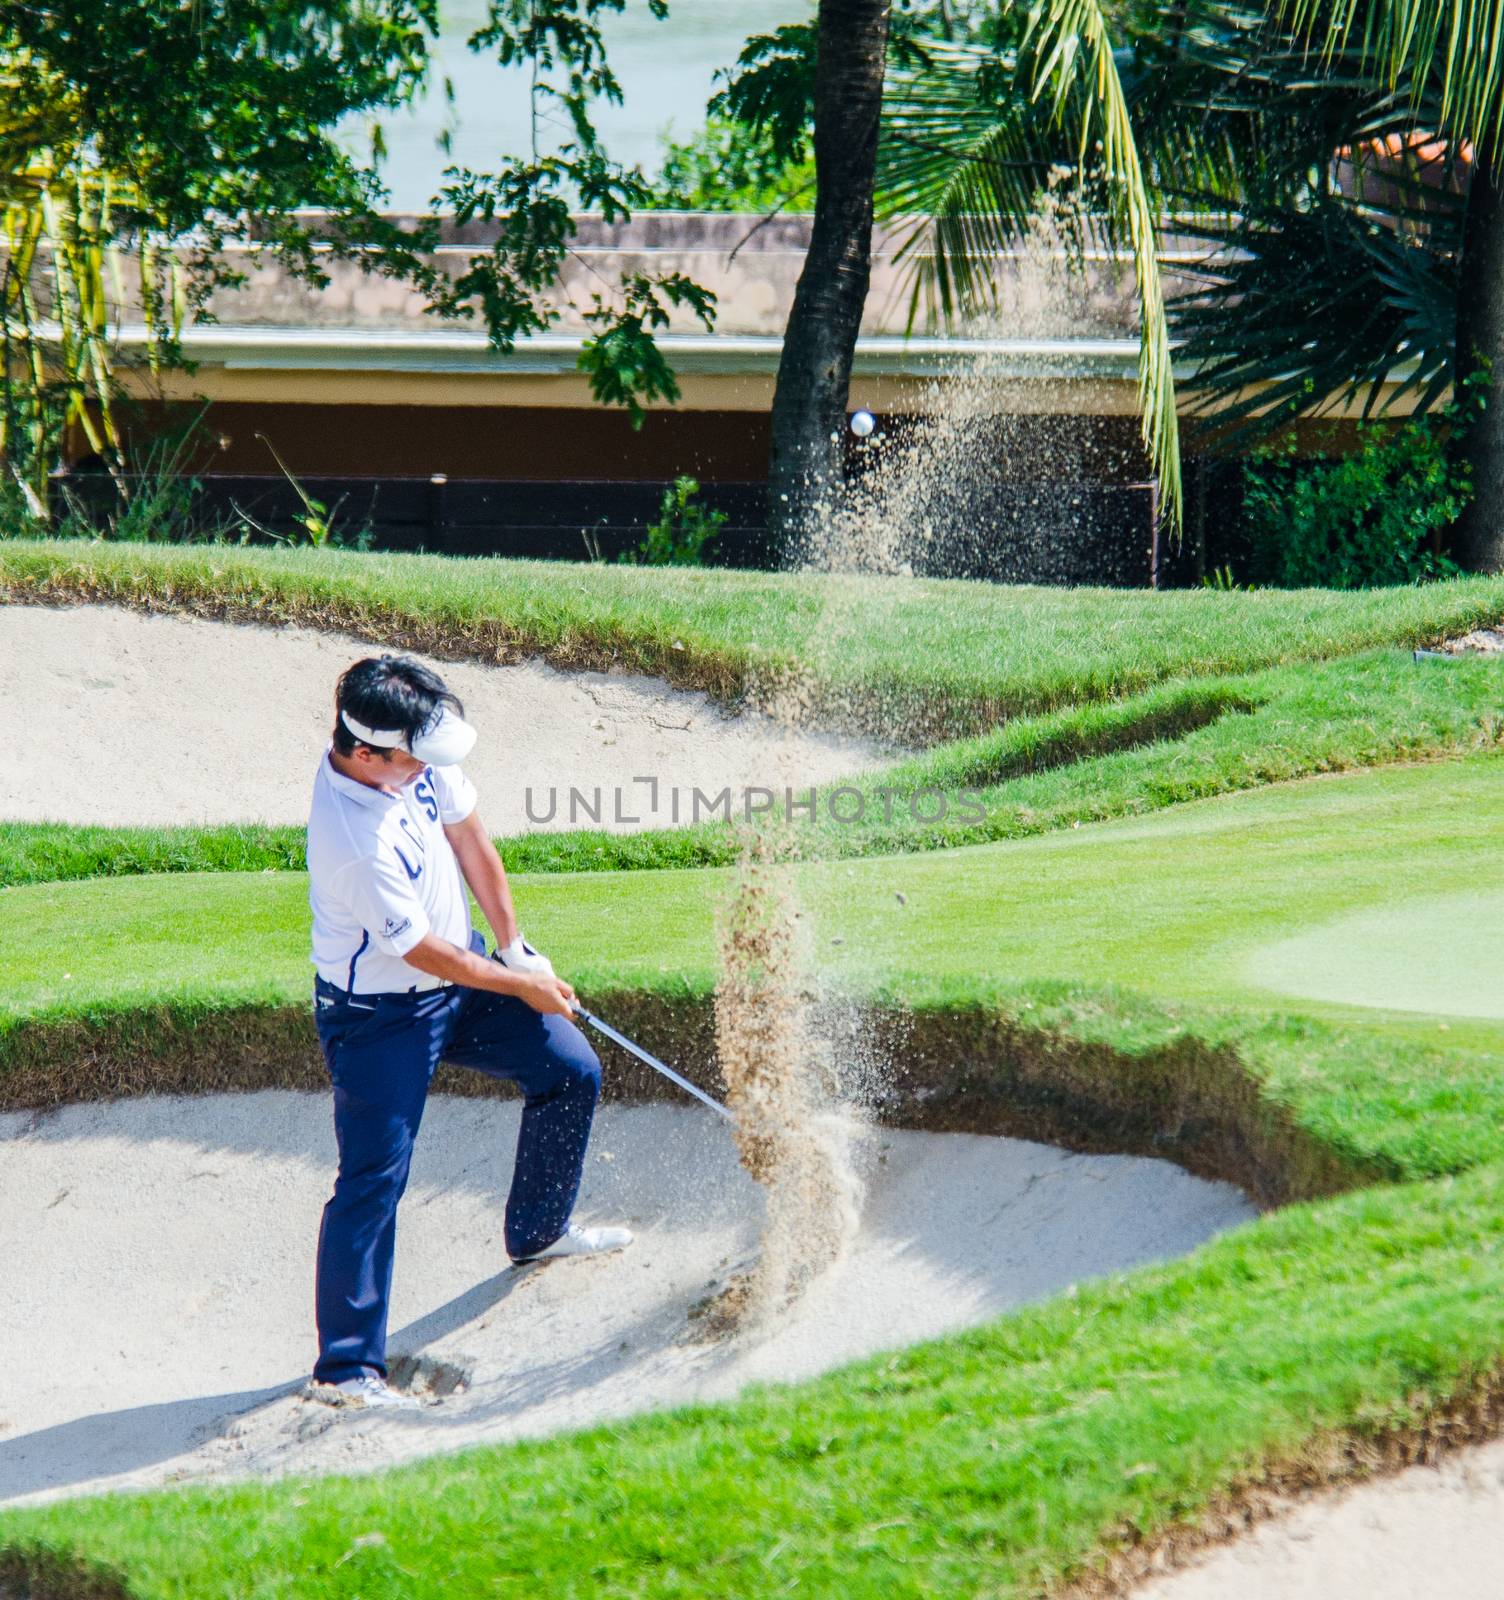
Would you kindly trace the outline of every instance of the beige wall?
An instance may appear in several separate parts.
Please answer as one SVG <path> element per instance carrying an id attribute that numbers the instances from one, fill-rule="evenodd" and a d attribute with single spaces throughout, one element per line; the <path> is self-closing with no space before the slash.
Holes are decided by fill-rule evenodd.
<path id="1" fill-rule="evenodd" d="M 229 367 L 205 364 L 195 373 L 168 373 L 161 382 L 142 374 L 125 376 L 128 390 L 140 397 L 187 401 L 197 396 L 220 402 L 329 406 L 478 407 L 521 409 L 598 408 L 583 373 L 448 373 L 440 371 L 369 371 Z M 1136 415 L 1137 395 L 1132 380 L 1088 379 L 1021 379 L 997 384 L 998 414 Z M 773 402 L 775 371 L 757 373 L 678 373 L 681 398 L 676 406 L 653 401 L 648 410 L 767 413 Z M 851 409 L 913 413 L 934 409 L 938 394 L 930 377 L 867 376 L 857 372 L 851 388 Z"/>

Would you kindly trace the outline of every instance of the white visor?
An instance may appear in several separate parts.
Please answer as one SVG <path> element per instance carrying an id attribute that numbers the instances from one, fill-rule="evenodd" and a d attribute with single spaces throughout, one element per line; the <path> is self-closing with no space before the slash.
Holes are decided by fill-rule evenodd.
<path id="1" fill-rule="evenodd" d="M 344 710 L 339 714 L 348 731 L 364 742 L 382 748 L 407 747 L 417 759 L 433 765 L 450 765 L 463 761 L 476 743 L 476 729 L 445 707 L 440 707 L 436 716 L 410 743 L 404 730 L 378 730 L 361 723 Z"/>

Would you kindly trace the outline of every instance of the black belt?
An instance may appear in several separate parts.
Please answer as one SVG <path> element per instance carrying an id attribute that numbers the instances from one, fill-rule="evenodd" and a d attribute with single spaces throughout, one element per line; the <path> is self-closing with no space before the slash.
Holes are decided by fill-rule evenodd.
<path id="1" fill-rule="evenodd" d="M 356 1009 L 373 1010 L 382 998 L 404 999 L 454 986 L 451 982 L 445 981 L 420 991 L 415 984 L 405 991 L 366 992 L 358 995 L 336 985 L 319 974 L 315 974 L 315 994 Z"/>

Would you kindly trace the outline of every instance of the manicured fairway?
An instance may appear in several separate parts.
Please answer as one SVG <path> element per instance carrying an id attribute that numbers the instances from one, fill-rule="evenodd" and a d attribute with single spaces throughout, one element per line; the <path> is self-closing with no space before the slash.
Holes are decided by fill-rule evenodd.
<path id="1" fill-rule="evenodd" d="M 1412 932 L 1413 906 L 1443 893 L 1471 896 L 1474 923 L 1491 894 L 1504 894 L 1504 756 L 1314 779 L 1177 807 L 1150 817 L 1077 827 L 1041 837 L 923 854 L 810 864 L 798 870 L 802 898 L 815 917 L 813 965 L 835 985 L 911 1001 L 1059 978 L 1124 986 L 1161 1001 L 1278 1010 L 1300 981 L 1283 950 L 1326 951 L 1350 976 L 1370 958 L 1404 967 L 1408 941 L 1441 938 L 1444 910 Z M 308 989 L 306 876 L 290 873 L 190 874 L 38 885 L 3 892 L 8 942 L 5 1010 L 12 1016 L 146 998 L 195 995 L 301 1003 Z M 518 875 L 515 885 L 530 931 L 586 994 L 591 986 L 708 989 L 714 980 L 714 905 L 729 880 L 724 870 Z M 1499 987 L 1486 940 L 1450 965 L 1436 1006 L 1412 1005 L 1422 991 L 1322 983 L 1311 965 L 1306 1011 L 1344 1017 L 1377 1006 L 1392 1025 L 1421 1027 L 1409 1010 L 1482 1020 L 1500 1017 Z"/>

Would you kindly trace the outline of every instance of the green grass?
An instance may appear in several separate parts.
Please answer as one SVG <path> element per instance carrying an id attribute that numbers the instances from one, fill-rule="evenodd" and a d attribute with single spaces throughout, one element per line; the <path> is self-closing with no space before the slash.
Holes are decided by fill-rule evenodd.
<path id="1" fill-rule="evenodd" d="M 1178 680 L 1117 700 L 1016 719 L 985 735 L 959 740 L 850 779 L 841 814 L 850 818 L 861 804 L 861 823 L 831 823 L 829 785 L 814 827 L 800 825 L 801 850 L 814 859 L 941 849 L 991 840 L 1027 837 L 1082 822 L 1153 811 L 1185 801 L 1313 774 L 1463 754 L 1494 746 L 1504 737 L 1504 662 L 1488 658 L 1416 664 L 1406 652 L 1379 648 L 1332 661 L 1208 679 Z M 125 828 L 0 821 L 0 884 L 13 885 L 144 873 L 286 871 L 304 866 L 303 828 L 254 826 Z M 692 826 L 614 834 L 589 829 L 516 835 L 497 840 L 510 872 L 616 871 L 724 865 L 736 859 L 738 837 L 730 824 L 704 821 Z M 937 822 L 933 796 L 911 809 L 910 797 L 930 789 L 943 792 L 949 813 Z M 960 792 L 974 791 L 970 821 Z"/>
<path id="2" fill-rule="evenodd" d="M 1013 588 L 957 581 L 880 579 L 356 553 L 324 550 L 0 540 L 0 591 L 15 599 L 87 597 L 172 607 L 201 606 L 234 618 L 339 623 L 372 638 L 412 640 L 485 659 L 527 651 L 565 664 L 618 665 L 652 671 L 732 700 L 754 682 L 792 670 L 808 683 L 826 718 L 925 733 L 983 731 L 999 720 L 1134 693 L 1171 678 L 1236 672 L 1351 653 L 1381 644 L 1415 646 L 1504 616 L 1504 578 L 1476 578 L 1426 586 L 1347 593 L 1312 590 L 1245 593 Z"/>
<path id="3" fill-rule="evenodd" d="M 536 1443 L 472 1450 L 377 1475 L 110 1496 L 0 1513 L 0 1589 L 46 1569 L 31 1540 L 56 1552 L 55 1595 L 85 1593 L 69 1563 L 104 1562 L 139 1599 L 503 1595 L 1031 1595 L 1196 1517 L 1212 1498 L 1270 1470 L 1319 1477 L 1342 1466 L 1344 1438 L 1379 1441 L 1504 1373 L 1504 1029 L 1486 965 L 1458 963 L 1430 1010 L 1385 1010 L 1383 987 L 1292 993 L 1289 942 L 1357 931 L 1386 960 L 1398 940 L 1446 937 L 1446 906 L 1489 904 L 1504 886 L 1498 666 L 1412 663 L 1398 649 L 1496 617 L 1504 607 L 1499 580 L 1352 596 L 1013 591 L 957 584 L 845 585 L 803 579 L 332 554 L 0 544 L 0 585 L 366 625 L 374 636 L 641 666 L 734 697 L 761 668 L 808 649 L 826 702 L 858 689 L 899 708 L 932 698 L 954 719 L 1015 719 L 900 764 L 898 781 L 984 787 L 987 817 L 964 832 L 942 827 L 828 829 L 799 870 L 824 976 L 853 995 L 910 1011 L 998 1020 L 1039 1040 L 1103 1045 L 1079 1070 L 1121 1076 L 1188 1041 L 1358 1173 L 1393 1181 L 1266 1215 L 1179 1260 L 1106 1280 L 982 1327 L 793 1386 Z M 86 830 L 0 829 L 6 941 L 0 1068 L 49 1023 L 104 1033 L 123 1018 L 148 1057 L 159 1013 L 236 1018 L 307 1006 L 306 887 L 292 830 Z M 583 993 L 706 996 L 712 983 L 710 930 L 724 834 L 712 829 L 628 840 L 536 836 L 506 843 L 530 931 Z"/>
<path id="4" fill-rule="evenodd" d="M 823 975 L 846 988 L 911 1001 L 987 992 L 993 980 L 1084 974 L 1161 997 L 1216 1000 L 1245 1008 L 1260 993 L 1238 978 L 1243 952 L 1344 911 L 1395 905 L 1413 896 L 1504 888 L 1504 756 L 1492 755 L 1268 788 L 1045 837 L 924 853 L 805 865 L 796 869 L 802 899 L 826 936 L 844 939 L 817 952 Z M 7 978 L 0 1017 L 23 1016 L 59 1003 L 80 1007 L 118 998 L 196 992 L 305 1002 L 309 985 L 307 879 L 299 871 L 248 876 L 214 873 L 40 885 L 4 891 Z M 651 985 L 660 975 L 707 994 L 714 981 L 713 905 L 729 871 L 690 869 L 516 876 L 532 927 L 579 982 L 611 987 Z M 1235 867 L 1239 893 L 1229 894 L 1226 875 Z M 221 935 L 233 918 L 235 942 Z"/>
<path id="5" fill-rule="evenodd" d="M 1260 950 L 1330 919 L 1336 909 L 1402 915 L 1408 902 L 1447 892 L 1504 892 L 1504 756 L 1287 785 L 1040 838 L 931 853 L 806 865 L 797 870 L 801 902 L 813 918 L 817 967 L 834 991 L 904 1007 L 992 1007 L 1131 1055 L 1181 1030 L 1235 1051 L 1305 1128 L 1354 1157 L 1404 1176 L 1422 1176 L 1504 1157 L 1504 1083 L 1498 1076 L 1504 1017 L 1425 1014 L 1307 1000 L 1291 1022 L 1289 996 L 1258 987 L 1248 974 Z M 4 891 L 0 906 L 7 928 L 7 983 L 0 1009 L 0 1071 L 6 1035 L 31 1023 L 132 1012 L 161 1002 L 190 1007 L 308 1005 L 307 878 L 291 872 L 251 876 L 208 874 L 43 885 Z M 730 873 L 715 869 L 516 877 L 530 932 L 589 1002 L 592 991 L 708 995 L 714 987 L 714 907 Z"/>

